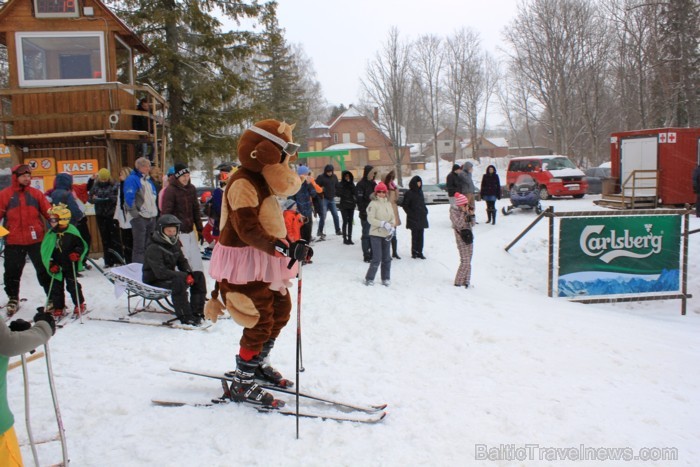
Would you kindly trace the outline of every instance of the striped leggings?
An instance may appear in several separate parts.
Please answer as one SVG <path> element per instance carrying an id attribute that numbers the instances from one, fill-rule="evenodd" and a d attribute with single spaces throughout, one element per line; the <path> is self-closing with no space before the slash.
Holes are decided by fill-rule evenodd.
<path id="1" fill-rule="evenodd" d="M 471 271 L 471 261 L 473 253 L 473 243 L 468 245 L 464 242 L 458 232 L 455 230 L 455 236 L 460 259 L 460 264 L 456 274 L 454 284 L 460 286 L 468 285 L 470 283 Z"/>

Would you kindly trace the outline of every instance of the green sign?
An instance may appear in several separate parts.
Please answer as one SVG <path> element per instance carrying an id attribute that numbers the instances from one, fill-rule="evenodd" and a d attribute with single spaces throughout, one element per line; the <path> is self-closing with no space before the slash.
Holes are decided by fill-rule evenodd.
<path id="1" fill-rule="evenodd" d="M 679 290 L 681 231 L 681 215 L 652 215 L 648 216 L 613 216 L 562 218 L 560 224 L 559 247 L 559 296 L 597 295 L 654 292 Z"/>

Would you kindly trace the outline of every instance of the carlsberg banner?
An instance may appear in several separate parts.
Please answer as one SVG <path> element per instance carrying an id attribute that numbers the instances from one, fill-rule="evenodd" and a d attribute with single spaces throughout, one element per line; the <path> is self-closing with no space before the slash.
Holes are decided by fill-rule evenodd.
<path id="1" fill-rule="evenodd" d="M 563 297 L 574 297 L 598 295 L 629 294 L 676 291 L 680 289 L 681 216 L 671 215 L 647 216 L 606 216 L 596 217 L 562 218 L 560 223 L 558 296 Z"/>

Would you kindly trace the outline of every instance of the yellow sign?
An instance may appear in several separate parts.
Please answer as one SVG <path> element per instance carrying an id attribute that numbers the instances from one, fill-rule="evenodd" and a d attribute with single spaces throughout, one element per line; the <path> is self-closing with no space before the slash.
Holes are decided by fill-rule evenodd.
<path id="1" fill-rule="evenodd" d="M 0 158 L 10 158 L 11 156 L 11 154 L 9 146 L 2 144 L 0 144 Z"/>
<path id="2" fill-rule="evenodd" d="M 32 177 L 40 177 L 54 175 L 56 174 L 55 158 L 51 157 L 47 157 L 43 158 L 30 158 L 24 159 L 23 163 L 29 165 L 32 171 Z"/>
<path id="3" fill-rule="evenodd" d="M 57 164 L 57 169 L 58 173 L 69 173 L 72 175 L 94 175 L 99 169 L 99 163 L 97 159 L 88 159 L 84 160 L 73 160 L 59 161 Z"/>

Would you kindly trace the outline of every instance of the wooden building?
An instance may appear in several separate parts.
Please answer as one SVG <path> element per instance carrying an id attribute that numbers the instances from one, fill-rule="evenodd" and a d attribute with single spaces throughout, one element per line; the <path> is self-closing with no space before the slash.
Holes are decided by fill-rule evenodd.
<path id="1" fill-rule="evenodd" d="M 310 127 L 307 139 L 308 150 L 312 152 L 319 151 L 347 151 L 348 155 L 343 157 L 346 168 L 352 172 L 357 182 L 362 177 L 364 166 L 368 164 L 378 168 L 378 173 L 382 175 L 394 169 L 392 158 L 394 149 L 390 139 L 382 130 L 377 123 L 366 116 L 352 106 L 340 115 L 329 125 L 317 122 Z M 325 165 L 334 163 L 332 157 L 308 157 L 307 162 L 309 167 L 315 175 L 321 174 Z M 402 169 L 406 174 L 410 174 L 410 164 L 409 147 L 404 145 L 401 149 L 403 165 Z M 336 171 L 338 166 L 334 164 Z"/>
<path id="2" fill-rule="evenodd" d="M 0 168 L 4 169 L 16 163 L 29 163 L 34 168 L 32 185 L 45 191 L 53 186 L 53 179 L 58 172 L 70 172 L 78 184 L 105 166 L 116 179 L 122 166 L 133 167 L 134 160 L 144 152 L 151 155 L 154 165 L 163 167 L 166 155 L 164 115 L 168 109 L 164 98 L 148 86 L 135 84 L 134 55 L 150 53 L 148 47 L 117 16 L 98 0 L 9 0 L 0 12 L 0 44 L 6 47 L 9 67 L 8 87 L 0 90 L 0 144 L 6 148 L 0 159 Z M 95 222 L 91 220 L 90 228 L 93 233 L 92 252 L 101 250 Z M 144 130 L 133 130 L 134 117 L 141 117 L 147 124 Z M 150 105 L 151 111 L 137 110 L 137 103 L 142 98 Z"/>

